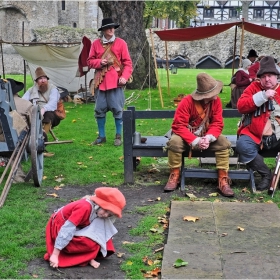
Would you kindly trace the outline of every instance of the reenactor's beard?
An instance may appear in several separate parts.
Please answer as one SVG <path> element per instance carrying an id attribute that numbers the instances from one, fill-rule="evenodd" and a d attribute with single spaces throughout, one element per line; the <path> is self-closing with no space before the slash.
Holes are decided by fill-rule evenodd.
<path id="1" fill-rule="evenodd" d="M 48 87 L 48 85 L 46 84 L 42 84 L 44 85 L 40 85 L 39 88 L 39 89 L 41 93 L 45 93 L 47 91 Z"/>

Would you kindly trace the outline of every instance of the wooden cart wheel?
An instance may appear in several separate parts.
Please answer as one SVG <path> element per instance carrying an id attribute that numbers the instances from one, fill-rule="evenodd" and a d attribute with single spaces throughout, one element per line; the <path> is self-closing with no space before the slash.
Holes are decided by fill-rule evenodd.
<path id="1" fill-rule="evenodd" d="M 44 158 L 43 154 L 44 150 L 44 141 L 41 116 L 40 109 L 40 107 L 36 105 L 32 108 L 31 119 L 31 123 L 30 140 L 29 145 L 31 156 L 31 162 L 32 174 L 34 182 L 35 187 L 40 187 L 42 182 L 43 174 L 43 164 Z"/>

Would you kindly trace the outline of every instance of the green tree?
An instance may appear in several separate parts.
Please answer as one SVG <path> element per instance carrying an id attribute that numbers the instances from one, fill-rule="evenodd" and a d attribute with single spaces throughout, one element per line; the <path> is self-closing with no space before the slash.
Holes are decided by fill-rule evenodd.
<path id="1" fill-rule="evenodd" d="M 163 19 L 167 18 L 175 21 L 178 27 L 184 28 L 189 26 L 191 18 L 196 17 L 197 9 L 196 5 L 200 1 L 171 1 L 159 0 L 157 1 L 146 1 L 145 4 L 144 19 L 145 17 L 145 28 L 149 27 L 153 17 Z"/>
<path id="2" fill-rule="evenodd" d="M 98 1 L 98 4 L 102 11 L 104 18 L 111 17 L 116 22 L 120 24 L 120 28 L 116 29 L 116 36 L 117 36 L 123 39 L 127 42 L 129 50 L 133 63 L 134 70 L 133 71 L 133 82 L 127 85 L 127 89 L 137 89 L 150 87 L 156 87 L 157 83 L 155 73 L 155 69 L 150 48 L 145 31 L 143 20 L 143 16 L 145 4 L 143 1 Z M 150 78 L 147 76 L 150 75 Z"/>

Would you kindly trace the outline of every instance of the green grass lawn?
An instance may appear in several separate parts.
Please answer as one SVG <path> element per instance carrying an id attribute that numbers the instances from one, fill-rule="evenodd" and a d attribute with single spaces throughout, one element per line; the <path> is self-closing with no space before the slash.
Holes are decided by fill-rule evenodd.
<path id="1" fill-rule="evenodd" d="M 53 201 L 52 197 L 46 196 L 46 188 L 62 185 L 77 185 L 81 187 L 97 182 L 101 185 L 118 186 L 123 183 L 123 147 L 115 147 L 113 144 L 115 133 L 113 118 L 110 111 L 107 115 L 106 131 L 107 143 L 101 146 L 90 146 L 90 144 L 98 135 L 97 125 L 93 115 L 94 104 L 90 103 L 75 106 L 74 103 L 64 103 L 68 115 L 54 131 L 59 140 L 73 140 L 72 144 L 51 145 L 46 148 L 50 152 L 55 152 L 55 157 L 44 159 L 44 178 L 42 187 L 36 189 L 32 183 L 18 184 L 13 184 L 8 194 L 5 204 L 0 210 L 0 226 L 1 230 L 0 247 L 0 278 L 4 279 L 11 278 L 17 279 L 24 278 L 33 278 L 29 275 L 23 275 L 19 273 L 26 268 L 28 261 L 42 257 L 45 251 L 45 244 L 44 233 L 46 223 L 49 217 L 48 204 Z M 198 69 L 178 69 L 177 74 L 170 74 L 170 87 L 168 91 L 166 70 L 159 69 L 159 76 L 161 87 L 161 95 L 159 89 L 125 90 L 126 99 L 132 96 L 137 97 L 128 106 L 134 106 L 139 110 L 157 110 L 176 109 L 173 100 L 178 94 L 189 94 L 196 89 L 196 75 L 201 72 L 206 72 L 224 83 L 223 91 L 220 95 L 224 106 L 230 99 L 230 90 L 229 85 L 231 74 L 231 69 L 202 70 Z M 171 120 L 148 121 L 142 120 L 137 123 L 138 129 L 143 135 L 162 135 L 170 129 Z M 238 119 L 225 119 L 225 125 L 224 134 L 236 134 Z M 159 164 L 160 160 L 152 158 L 143 158 L 138 170 L 144 170 L 154 163 Z M 273 201 L 280 206 L 280 195 L 277 191 Z M 5 75 L 18 80 L 23 81 L 23 75 Z M 32 78 L 27 76 L 27 88 L 33 85 Z M 26 172 L 30 167 L 30 162 L 26 161 L 23 165 Z M 272 199 L 264 194 L 262 202 L 267 202 Z M 274 163 L 272 158 L 269 163 L 272 168 Z M 135 275 L 128 274 L 130 278 L 135 278 Z M 162 163 L 166 167 L 166 161 Z M 148 212 L 152 217 L 152 212 Z M 59 177 L 62 181 L 58 182 Z M 135 234 L 136 228 L 132 234 Z"/>

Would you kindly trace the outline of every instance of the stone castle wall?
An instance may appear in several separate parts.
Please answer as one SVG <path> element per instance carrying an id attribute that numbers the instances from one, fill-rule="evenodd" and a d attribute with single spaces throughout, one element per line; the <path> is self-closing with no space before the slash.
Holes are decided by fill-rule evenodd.
<path id="1" fill-rule="evenodd" d="M 97 4 L 97 1 L 65 1 L 65 10 L 62 9 L 62 1 L 11 1 L 0 1 L 0 39 L 4 42 L 75 42 L 80 42 L 83 36 L 86 36 L 93 40 L 98 37 L 97 29 L 101 26 L 102 13 Z M 234 47 L 235 27 L 218 35 L 207 39 L 188 42 L 167 42 L 168 58 L 171 59 L 177 56 L 181 56 L 189 60 L 191 67 L 195 67 L 196 64 L 203 56 L 210 55 L 217 59 L 221 64 L 223 68 L 226 61 L 233 55 Z M 250 49 L 255 49 L 259 55 L 270 55 L 277 58 L 280 57 L 280 46 L 279 41 L 270 39 L 250 33 L 245 31 L 244 38 L 243 56 L 247 55 Z M 2 43 L 2 47 L 4 63 L 0 59 L 0 76 L 3 71 L 3 63 L 5 69 L 5 73 L 23 73 L 23 60 L 15 51 L 11 44 Z M 155 56 L 159 58 L 166 59 L 165 46 L 165 42 L 161 41 L 156 34 L 153 34 Z M 241 29 L 239 29 L 237 36 L 236 55 L 240 55 L 240 47 Z M 147 31 L 147 38 L 151 45 L 150 31 Z"/>

